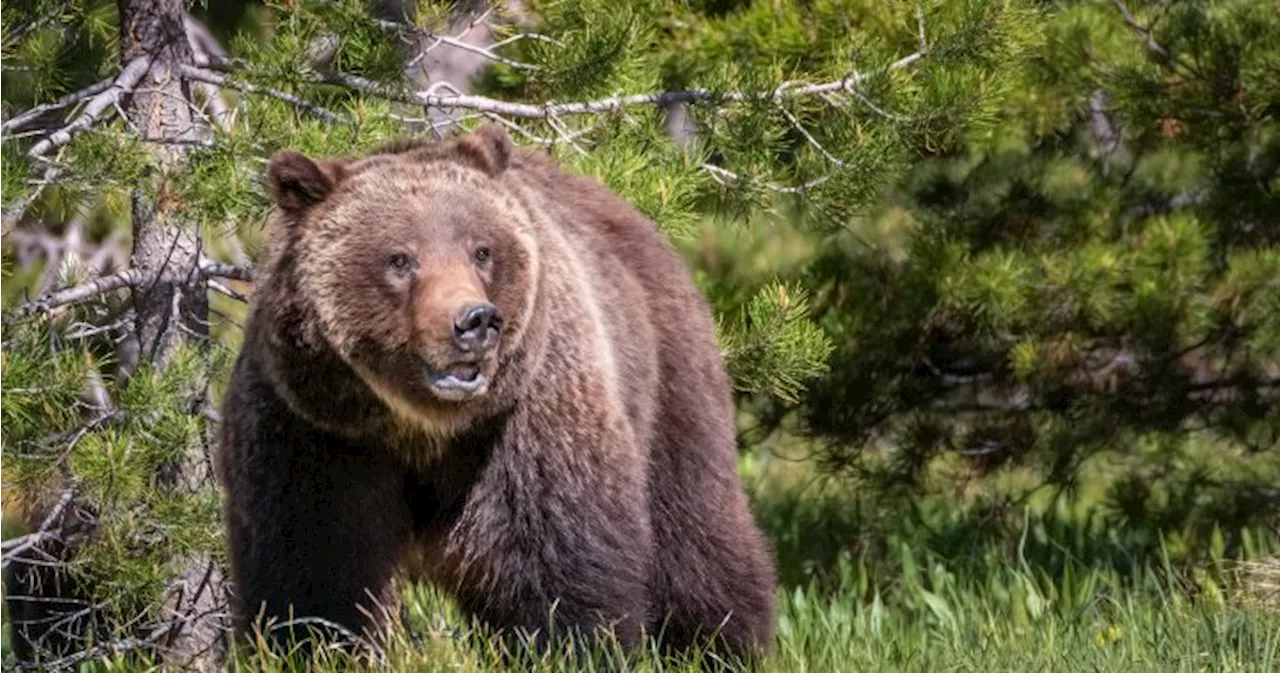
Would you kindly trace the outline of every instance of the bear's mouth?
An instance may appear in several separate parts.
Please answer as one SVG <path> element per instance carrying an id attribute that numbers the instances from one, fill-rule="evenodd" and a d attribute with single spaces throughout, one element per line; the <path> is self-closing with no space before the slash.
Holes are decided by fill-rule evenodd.
<path id="1" fill-rule="evenodd" d="M 430 370 L 428 378 L 431 388 L 441 397 L 447 399 L 460 399 L 483 392 L 487 385 L 487 379 L 481 370 L 480 365 L 467 363 L 455 365 L 439 370 Z"/>

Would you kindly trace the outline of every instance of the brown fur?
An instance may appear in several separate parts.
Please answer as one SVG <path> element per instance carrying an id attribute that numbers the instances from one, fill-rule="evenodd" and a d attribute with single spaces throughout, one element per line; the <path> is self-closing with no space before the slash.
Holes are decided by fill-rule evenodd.
<path id="1" fill-rule="evenodd" d="M 391 577 L 403 568 L 448 589 L 468 612 L 497 627 L 556 634 L 608 625 L 629 646 L 646 632 L 681 650 L 718 631 L 720 645 L 732 654 L 763 654 L 772 640 L 774 572 L 769 551 L 751 517 L 736 469 L 732 397 L 707 306 L 682 262 L 652 223 L 595 180 L 566 174 L 540 153 L 513 148 L 504 131 L 492 126 L 447 143 L 402 142 L 363 158 L 317 164 L 297 153 L 279 153 L 267 173 L 280 211 L 269 235 L 245 343 L 226 397 L 219 470 L 227 491 L 226 510 L 239 627 L 246 630 L 255 617 L 318 616 L 353 630 L 382 627 L 381 611 L 362 615 L 375 602 L 392 602 Z M 465 306 L 488 301 L 503 320 L 497 347 L 479 366 L 488 384 L 482 393 L 462 400 L 441 399 L 424 374 L 459 356 L 448 321 Z M 411 272 L 389 271 L 387 260 L 402 252 L 417 260 Z M 477 245 L 492 253 L 481 263 Z"/>

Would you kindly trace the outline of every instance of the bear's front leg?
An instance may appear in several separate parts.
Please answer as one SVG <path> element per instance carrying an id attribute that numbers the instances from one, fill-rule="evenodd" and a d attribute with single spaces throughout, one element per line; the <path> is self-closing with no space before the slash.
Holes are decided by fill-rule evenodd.
<path id="1" fill-rule="evenodd" d="M 579 646 L 614 638 L 627 650 L 638 644 L 649 618 L 652 552 L 644 461 L 622 426 L 602 418 L 579 419 L 577 423 L 550 422 L 519 412 L 506 426 L 504 434 L 468 496 L 460 518 L 447 534 L 438 575 L 470 613 L 511 636 L 530 637 L 539 649 L 567 635 Z"/>
<path id="2" fill-rule="evenodd" d="M 324 637 L 363 636 L 379 629 L 394 610 L 391 580 L 410 537 L 411 528 L 404 496 L 404 475 L 382 451 L 357 447 L 310 427 L 265 390 L 253 398 L 232 395 L 228 402 L 232 424 L 224 428 L 226 518 L 237 630 L 245 636 L 260 628 L 272 645 L 289 647 L 296 638 L 308 650 L 310 633 L 317 631 Z"/>

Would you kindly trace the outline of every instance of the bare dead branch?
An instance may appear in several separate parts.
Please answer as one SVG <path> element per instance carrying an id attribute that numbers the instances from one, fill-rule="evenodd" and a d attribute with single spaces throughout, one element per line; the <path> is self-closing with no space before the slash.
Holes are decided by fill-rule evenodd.
<path id="1" fill-rule="evenodd" d="M 38 665 L 19 663 L 17 667 L 27 670 L 56 671 L 70 669 L 87 660 L 94 659 L 110 654 L 116 654 L 150 647 L 161 640 L 168 632 L 159 631 L 148 638 L 124 638 L 112 641 L 70 654 L 64 657 L 48 661 L 42 661 Z"/>
<path id="2" fill-rule="evenodd" d="M 425 29 L 407 24 L 379 19 L 376 24 L 385 31 L 434 39 L 433 43 L 424 50 L 420 56 L 430 52 L 441 44 L 446 44 L 478 55 L 493 62 L 501 63 L 520 70 L 533 71 L 541 69 L 539 66 L 514 60 L 497 54 L 493 51 L 497 46 L 484 47 L 466 42 L 463 38 L 478 24 L 483 21 L 487 13 L 473 21 L 456 36 L 435 35 Z M 512 40 L 507 40 L 500 44 L 510 44 Z"/>
<path id="3" fill-rule="evenodd" d="M 68 488 L 59 498 L 36 531 L 4 542 L 2 552 L 4 557 L 0 567 L 6 566 L 17 556 L 46 540 L 58 537 L 57 533 L 53 531 L 53 527 L 62 513 L 74 498 L 74 492 Z"/>
<path id="4" fill-rule="evenodd" d="M 253 272 L 251 268 L 239 267 L 208 259 L 202 259 L 199 264 L 201 272 L 207 277 L 214 277 L 238 280 L 245 282 L 253 282 Z"/>
<path id="5" fill-rule="evenodd" d="M 391 113 L 391 118 L 405 125 L 429 125 L 431 131 L 435 132 L 437 136 L 443 138 L 443 135 L 439 132 L 444 128 L 463 121 L 486 118 L 497 118 L 497 116 L 484 113 L 477 113 L 465 115 L 443 121 L 434 121 L 426 117 L 412 117 Z"/>
<path id="6" fill-rule="evenodd" d="M 330 121 L 352 125 L 356 123 L 348 117 L 338 114 L 288 93 L 272 88 L 258 86 L 250 83 L 233 81 L 220 74 L 194 66 L 182 65 L 179 70 L 185 78 L 196 81 L 216 86 L 240 91 L 245 93 L 263 95 L 277 99 L 303 109 L 318 117 Z"/>
<path id="7" fill-rule="evenodd" d="M 322 74 L 325 81 L 386 99 L 448 110 L 467 109 L 519 118 L 541 119 L 588 114 L 604 114 L 617 112 L 629 107 L 686 103 L 773 101 L 778 99 L 811 96 L 834 92 L 849 91 L 870 77 L 869 73 L 855 72 L 840 80 L 798 87 L 782 87 L 764 92 L 745 92 L 739 91 L 717 92 L 706 89 L 692 89 L 681 91 L 657 92 L 610 97 L 581 102 L 535 104 L 511 102 L 475 95 L 411 93 L 397 90 L 366 78 L 336 71 L 327 71 Z M 893 71 L 909 66 L 925 56 L 925 51 L 917 51 L 888 65 L 883 71 Z"/>
<path id="8" fill-rule="evenodd" d="M 519 134 L 531 142 L 541 145 L 553 145 L 564 142 L 573 142 L 599 128 L 603 122 L 597 122 L 582 128 L 567 132 L 561 131 L 561 127 L 556 129 L 558 132 L 556 136 L 550 137 L 539 136 L 508 120 L 499 115 L 488 113 L 482 113 L 478 116 L 486 118 L 498 123 Z"/>
<path id="9" fill-rule="evenodd" d="M 245 303 L 250 303 L 250 298 L 245 295 L 234 290 L 224 285 L 213 278 L 210 278 L 206 281 L 209 288 L 232 299 Z"/>
<path id="10" fill-rule="evenodd" d="M 7 234 L 12 226 L 22 219 L 28 209 L 37 199 L 46 185 L 51 184 L 58 180 L 66 171 L 64 167 L 55 163 L 50 163 L 46 167 L 40 178 L 35 184 L 35 188 L 28 193 L 14 199 L 7 208 L 3 210 L 2 220 L 5 233 Z"/>
<path id="11" fill-rule="evenodd" d="M 777 193 L 792 194 L 802 194 L 828 181 L 834 176 L 831 172 L 801 185 L 791 186 L 778 185 L 770 183 L 761 183 L 764 188 Z M 699 167 L 708 172 L 721 186 L 732 187 L 737 186 L 747 179 L 734 172 L 715 165 L 704 163 Z"/>
<path id="12" fill-rule="evenodd" d="M 564 43 L 549 36 L 537 33 L 519 33 L 495 42 L 489 46 L 489 49 L 496 49 L 518 41 L 527 40 L 534 40 L 547 42 L 559 46 L 563 47 Z"/>
<path id="13" fill-rule="evenodd" d="M 83 302 L 104 293 L 119 289 L 140 285 L 148 280 L 147 276 L 139 269 L 129 269 L 115 274 L 99 277 L 83 284 L 49 293 L 34 301 L 20 306 L 9 316 L 4 317 L 4 325 L 25 318 L 34 314 L 47 312 L 59 307 Z"/>
<path id="14" fill-rule="evenodd" d="M 226 52 L 207 28 L 189 14 L 184 13 L 183 20 L 184 30 L 196 64 L 207 64 L 211 58 L 225 58 Z M 199 81 L 198 87 L 205 97 L 207 106 L 214 122 L 219 128 L 226 130 L 230 123 L 230 112 L 214 84 Z"/>
<path id="15" fill-rule="evenodd" d="M 1146 45 L 1149 50 L 1159 55 L 1166 60 L 1170 58 L 1170 52 L 1156 41 L 1150 29 L 1142 25 L 1136 18 L 1122 0 L 1111 0 L 1120 12 L 1124 22 L 1129 28 L 1143 37 Z"/>
<path id="16" fill-rule="evenodd" d="M 150 67 L 151 57 L 140 57 L 128 63 L 114 80 L 111 85 L 91 98 L 80 115 L 66 126 L 56 131 L 30 149 L 28 155 L 32 157 L 42 157 L 50 151 L 68 143 L 75 137 L 95 124 L 107 110 L 112 108 L 122 96 L 132 91 Z"/>
<path id="17" fill-rule="evenodd" d="M 225 50 L 207 27 L 195 19 L 189 14 L 184 14 L 183 21 L 184 29 L 193 48 L 197 61 L 202 57 L 206 60 L 210 57 L 225 58 L 227 54 Z"/>
<path id="18" fill-rule="evenodd" d="M 52 102 L 35 106 L 11 118 L 0 125 L 0 131 L 7 133 L 23 128 L 36 120 L 45 113 L 72 105 L 102 93 L 112 86 L 114 79 L 106 79 L 78 91 L 67 94 Z"/>

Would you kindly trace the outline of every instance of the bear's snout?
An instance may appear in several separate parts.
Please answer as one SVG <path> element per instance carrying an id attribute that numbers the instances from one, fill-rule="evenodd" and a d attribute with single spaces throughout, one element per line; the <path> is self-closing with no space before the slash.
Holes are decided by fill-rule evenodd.
<path id="1" fill-rule="evenodd" d="M 496 307 L 488 302 L 480 302 L 465 304 L 455 316 L 454 323 L 453 339 L 458 348 L 464 352 L 482 356 L 496 345 L 501 334 L 502 319 Z"/>

